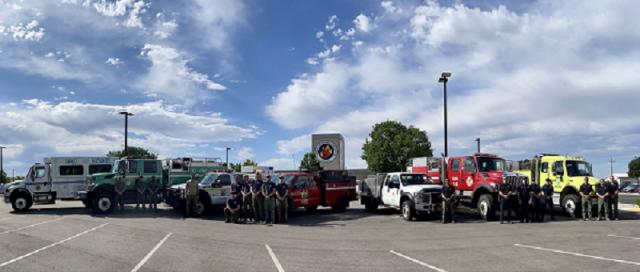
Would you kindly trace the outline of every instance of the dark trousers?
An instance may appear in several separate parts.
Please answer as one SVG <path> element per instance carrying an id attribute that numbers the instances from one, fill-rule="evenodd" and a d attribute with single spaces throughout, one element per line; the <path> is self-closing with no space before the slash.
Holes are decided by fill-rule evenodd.
<path id="1" fill-rule="evenodd" d="M 276 199 L 276 218 L 277 222 L 282 223 L 287 223 L 288 221 L 288 202 L 286 198 L 284 200 Z"/>
<path id="2" fill-rule="evenodd" d="M 542 210 L 541 199 L 539 198 L 533 198 L 532 201 L 531 209 L 530 214 L 531 218 L 531 222 L 542 222 Z"/>
<path id="3" fill-rule="evenodd" d="M 523 200 L 520 204 L 520 222 L 526 222 L 528 223 L 530 221 L 529 216 L 529 201 L 527 200 Z"/>
<path id="4" fill-rule="evenodd" d="M 243 212 L 243 216 L 245 220 L 254 220 L 255 218 L 253 211 L 253 207 L 252 196 L 253 195 L 249 194 L 245 196 L 243 196 L 243 203 L 242 208 Z"/>
<path id="5" fill-rule="evenodd" d="M 610 219 L 618 219 L 618 212 L 619 214 L 618 207 L 618 197 L 619 196 L 615 195 L 611 197 L 610 197 L 608 205 Z"/>
<path id="6" fill-rule="evenodd" d="M 451 222 L 455 221 L 454 208 L 454 200 L 453 198 L 447 201 L 445 200 L 442 201 L 442 223 L 446 223 L 449 219 Z"/>
<path id="7" fill-rule="evenodd" d="M 512 215 L 510 206 L 510 202 L 509 198 L 504 198 L 499 196 L 500 202 L 500 223 L 503 223 L 504 221 L 504 216 L 505 210 L 507 213 L 507 221 L 510 222 L 511 222 L 511 217 Z"/>
<path id="8" fill-rule="evenodd" d="M 140 208 L 139 207 L 141 204 L 143 208 L 146 208 L 145 203 L 145 196 L 146 192 L 142 192 L 136 191 L 136 208 Z"/>
<path id="9" fill-rule="evenodd" d="M 239 221 L 240 213 L 241 209 L 239 209 L 235 211 L 233 211 L 225 207 L 224 211 L 225 217 L 225 221 L 228 222 L 238 223 Z"/>
<path id="10" fill-rule="evenodd" d="M 260 194 L 261 195 L 254 195 L 252 199 L 253 207 L 253 212 L 256 221 L 263 221 L 264 219 L 264 196 Z"/>
<path id="11" fill-rule="evenodd" d="M 551 220 L 555 220 L 554 211 L 553 197 L 545 197 L 544 200 L 543 204 L 542 219 L 543 221 L 547 208 L 549 211 L 549 213 L 551 217 Z"/>
<path id="12" fill-rule="evenodd" d="M 116 205 L 119 206 L 120 210 L 124 210 L 124 193 L 120 194 L 121 193 L 116 193 L 116 197 L 115 202 L 116 200 Z"/>
<path id="13" fill-rule="evenodd" d="M 158 194 L 157 192 L 149 192 L 148 197 L 148 199 L 149 205 L 151 209 L 157 210 Z"/>

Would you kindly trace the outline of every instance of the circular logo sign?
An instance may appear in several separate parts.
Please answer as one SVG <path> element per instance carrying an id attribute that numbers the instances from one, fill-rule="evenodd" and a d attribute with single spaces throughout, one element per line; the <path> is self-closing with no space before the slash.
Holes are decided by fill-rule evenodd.
<path id="1" fill-rule="evenodd" d="M 318 157 L 320 161 L 332 161 L 335 159 L 336 151 L 335 145 L 331 142 L 327 141 L 323 142 L 321 142 L 316 148 L 316 154 Z"/>
<path id="2" fill-rule="evenodd" d="M 468 177 L 466 180 L 466 182 L 467 186 L 471 187 L 473 183 L 473 181 L 472 177 Z"/>

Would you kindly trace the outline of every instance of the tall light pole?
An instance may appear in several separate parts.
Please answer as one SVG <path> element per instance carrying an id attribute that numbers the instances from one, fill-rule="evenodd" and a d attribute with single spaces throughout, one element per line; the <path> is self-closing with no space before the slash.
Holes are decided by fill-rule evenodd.
<path id="1" fill-rule="evenodd" d="M 3 166 L 3 149 L 7 148 L 3 146 L 0 146 L 0 177 L 2 177 L 2 173 L 4 173 Z M 5 177 L 6 179 L 6 174 Z"/>
<path id="2" fill-rule="evenodd" d="M 227 170 L 231 169 L 229 167 L 229 150 L 231 150 L 231 148 L 230 147 L 226 147 L 226 166 Z"/>
<path id="3" fill-rule="evenodd" d="M 616 161 L 614 160 L 612 159 L 614 158 L 610 158 L 609 165 L 610 163 L 610 177 L 613 177 L 613 166 Z"/>
<path id="4" fill-rule="evenodd" d="M 451 72 L 442 72 L 441 76 L 438 81 L 439 83 L 443 83 L 444 91 L 444 153 L 445 157 L 448 157 L 448 133 L 447 128 L 448 130 L 447 121 L 447 86 L 448 78 L 452 76 Z"/>
<path id="5" fill-rule="evenodd" d="M 124 140 L 125 147 L 124 149 L 125 153 L 125 157 L 128 157 L 128 118 L 129 116 L 133 116 L 135 114 L 125 111 L 123 111 L 118 113 L 125 116 L 125 142 Z"/>
<path id="6" fill-rule="evenodd" d="M 477 153 L 480 153 L 480 138 L 478 138 L 475 140 L 477 143 Z"/>

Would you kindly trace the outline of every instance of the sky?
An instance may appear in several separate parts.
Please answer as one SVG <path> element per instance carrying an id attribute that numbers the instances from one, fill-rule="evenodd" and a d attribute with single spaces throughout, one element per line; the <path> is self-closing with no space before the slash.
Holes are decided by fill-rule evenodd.
<path id="1" fill-rule="evenodd" d="M 499 1 L 325 0 L 310 1 L 206 0 L 180 1 L 129 0 L 85 0 L 17 1 L 0 0 L 0 145 L 8 147 L 3 151 L 5 172 L 23 175 L 32 163 L 42 161 L 42 157 L 101 155 L 124 147 L 123 117 L 117 112 L 126 110 L 136 114 L 129 121 L 129 144 L 146 148 L 162 157 L 225 157 L 225 147 L 231 147 L 230 159 L 233 163 L 249 159 L 280 169 L 292 169 L 311 148 L 311 133 L 341 133 L 346 139 L 346 164 L 348 168 L 366 168 L 360 150 L 374 124 L 391 119 L 426 130 L 436 154 L 443 153 L 443 90 L 437 79 L 443 70 L 453 73 L 448 85 L 449 155 L 463 155 L 475 152 L 475 138 L 481 138 L 482 151 L 498 154 L 509 160 L 527 159 L 538 153 L 556 153 L 581 156 L 593 163 L 596 176 L 608 176 L 611 158 L 615 159 L 614 172 L 626 172 L 628 162 L 640 153 L 640 75 L 640 24 L 636 23 L 640 2 L 632 0 Z"/>

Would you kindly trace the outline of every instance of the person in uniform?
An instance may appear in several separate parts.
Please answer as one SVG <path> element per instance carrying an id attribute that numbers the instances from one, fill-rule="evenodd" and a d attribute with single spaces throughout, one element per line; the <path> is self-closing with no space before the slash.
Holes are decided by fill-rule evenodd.
<path id="1" fill-rule="evenodd" d="M 198 182 L 195 174 L 190 177 L 192 178 L 187 181 L 185 188 L 185 217 L 189 216 L 195 211 L 198 200 Z"/>
<path id="2" fill-rule="evenodd" d="M 116 204 L 119 206 L 120 210 L 124 210 L 124 194 L 126 190 L 126 185 L 124 181 L 123 177 L 117 177 L 116 180 L 115 184 L 116 200 Z"/>
<path id="3" fill-rule="evenodd" d="M 256 179 L 251 189 L 253 206 L 253 212 L 256 222 L 264 221 L 264 197 L 262 193 L 263 182 L 260 174 L 259 173 L 256 175 Z"/>
<path id="4" fill-rule="evenodd" d="M 520 223 L 530 223 L 529 212 L 529 208 L 531 204 L 531 199 L 529 187 L 528 182 L 528 177 L 521 177 L 521 183 L 518 188 L 518 201 L 520 209 Z"/>
<path id="5" fill-rule="evenodd" d="M 545 212 L 548 207 L 550 215 L 551 216 L 551 220 L 555 221 L 554 208 L 553 198 L 554 190 L 551 179 L 547 178 L 546 180 L 546 184 L 542 187 L 542 192 L 544 197 L 543 199 L 542 220 L 544 221 Z"/>
<path id="6" fill-rule="evenodd" d="M 541 188 L 537 182 L 532 182 L 530 186 L 531 203 L 532 203 L 530 208 L 531 214 L 531 222 L 542 222 L 542 207 L 541 203 L 543 197 Z"/>
<path id="7" fill-rule="evenodd" d="M 448 218 L 452 224 L 455 224 L 454 211 L 455 192 L 455 188 L 452 184 L 450 180 L 446 179 L 444 184 L 446 185 L 442 189 L 441 195 L 442 199 L 442 224 L 446 224 Z"/>
<path id="8" fill-rule="evenodd" d="M 244 182 L 241 175 L 235 175 L 235 182 L 231 184 L 231 191 L 236 193 L 237 199 L 239 203 L 240 207 L 239 214 L 239 218 L 245 223 L 247 219 L 246 219 L 244 210 L 242 209 L 243 205 L 243 201 L 242 192 L 244 186 Z"/>
<path id="9" fill-rule="evenodd" d="M 275 202 L 276 186 L 271 177 L 272 176 L 267 176 L 267 180 L 264 184 L 262 189 L 264 197 L 264 214 L 265 224 L 273 224 L 275 220 Z"/>
<path id="10" fill-rule="evenodd" d="M 288 186 L 285 182 L 284 176 L 279 176 L 279 184 L 276 185 L 276 196 L 277 200 L 276 205 L 276 214 L 277 218 L 276 218 L 279 223 L 284 224 L 288 223 Z"/>
<path id="11" fill-rule="evenodd" d="M 244 175 L 243 180 L 243 185 L 241 193 L 242 199 L 242 208 L 246 221 L 249 222 L 253 223 L 255 221 L 255 217 L 253 212 L 251 188 L 253 186 L 254 182 L 249 180 L 249 176 L 248 175 Z"/>
<path id="12" fill-rule="evenodd" d="M 611 220 L 609 219 L 608 206 L 608 189 L 604 184 L 604 180 L 599 180 L 596 185 L 595 187 L 595 191 L 597 196 L 597 211 L 598 221 L 602 221 L 603 219 L 603 215 L 604 213 L 604 217 L 607 221 Z"/>
<path id="13" fill-rule="evenodd" d="M 507 213 L 507 220 L 510 225 L 511 223 L 511 216 L 510 199 L 509 199 L 512 193 L 512 188 L 510 184 L 506 182 L 505 182 L 501 184 L 500 185 L 498 189 L 499 197 L 498 195 L 500 206 L 500 224 L 504 224 L 504 216 L 505 210 Z"/>
<path id="14" fill-rule="evenodd" d="M 141 204 L 143 209 L 145 209 L 146 208 L 145 203 L 145 195 L 147 190 L 143 176 L 141 176 L 137 179 L 136 180 L 135 184 L 136 190 L 136 208 L 137 210 Z"/>
<path id="15" fill-rule="evenodd" d="M 150 208 L 154 210 L 154 212 L 157 211 L 158 195 L 160 187 L 160 183 L 158 178 L 155 177 L 157 176 L 152 176 L 150 181 L 148 185 L 149 200 Z"/>
<path id="16" fill-rule="evenodd" d="M 583 222 L 584 221 L 591 220 L 592 213 L 591 209 L 592 205 L 591 200 L 591 195 L 593 191 L 593 187 L 589 184 L 589 180 L 587 176 L 586 178 L 585 176 L 583 184 L 581 185 L 579 189 L 581 197 L 582 211 Z"/>
<path id="17" fill-rule="evenodd" d="M 619 220 L 618 215 L 619 215 L 618 204 L 619 187 L 618 183 L 612 175 L 610 178 L 609 191 L 608 189 L 609 195 L 609 214 L 611 219 L 614 220 Z"/>
<path id="18" fill-rule="evenodd" d="M 233 222 L 233 223 L 237 224 L 241 221 L 239 221 L 241 209 L 241 204 L 239 200 L 239 194 L 235 191 L 231 190 L 231 196 L 227 199 L 226 206 L 224 209 L 225 219 L 225 223 L 229 223 Z"/>

